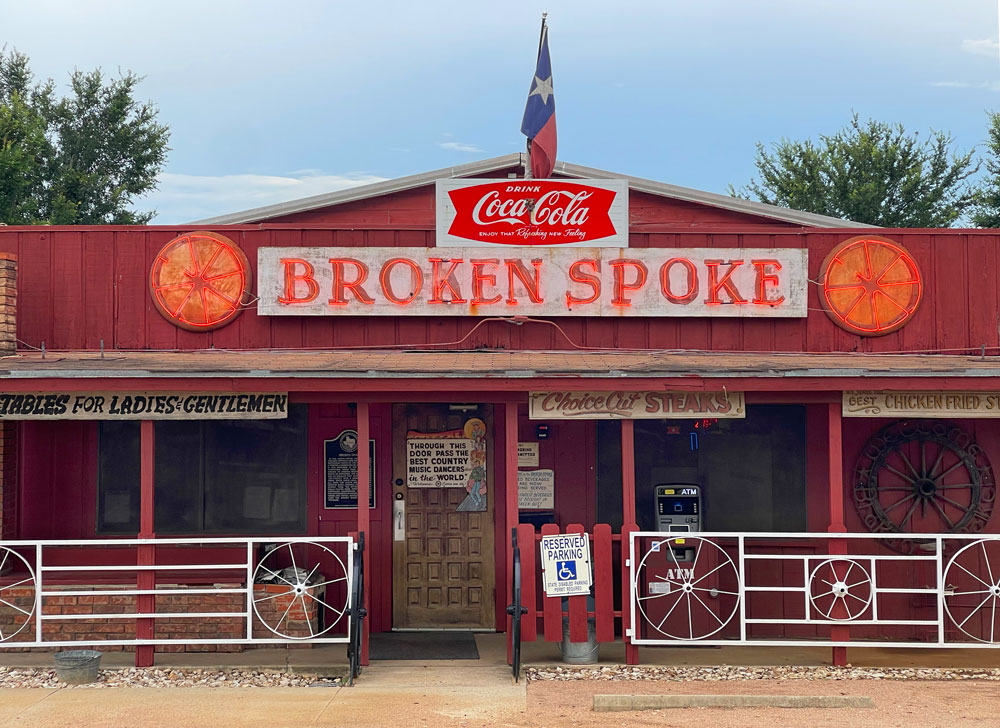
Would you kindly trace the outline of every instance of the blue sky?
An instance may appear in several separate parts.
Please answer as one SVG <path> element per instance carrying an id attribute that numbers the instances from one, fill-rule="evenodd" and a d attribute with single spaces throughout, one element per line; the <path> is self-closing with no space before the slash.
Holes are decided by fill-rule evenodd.
<path id="1" fill-rule="evenodd" d="M 35 74 L 64 84 L 71 68 L 129 69 L 145 77 L 138 94 L 155 102 L 172 131 L 170 156 L 158 190 L 138 205 L 159 210 L 155 223 L 176 223 L 523 150 L 520 121 L 534 65 L 541 11 L 548 11 L 561 160 L 717 192 L 745 183 L 753 174 L 754 144 L 834 132 L 856 112 L 925 132 L 932 128 L 951 132 L 962 150 L 984 142 L 987 110 L 1000 110 L 1000 57 L 996 0 L 685 0 L 594 2 L 587 1 L 423 2 L 149 2 L 0 0 L 0 43 L 29 54 Z"/>

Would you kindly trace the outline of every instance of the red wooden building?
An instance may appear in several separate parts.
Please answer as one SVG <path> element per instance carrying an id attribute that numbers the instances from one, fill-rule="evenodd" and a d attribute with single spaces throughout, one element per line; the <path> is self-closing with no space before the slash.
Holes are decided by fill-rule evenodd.
<path id="1" fill-rule="evenodd" d="M 629 530 L 658 531 L 657 485 L 695 484 L 701 487 L 700 527 L 706 531 L 751 533 L 904 532 L 884 553 L 914 553 L 907 533 L 994 533 L 992 463 L 1000 460 L 998 234 L 977 230 L 885 230 L 561 163 L 553 177 L 566 183 L 620 182 L 619 243 L 611 248 L 528 246 L 514 252 L 479 241 L 468 248 L 442 245 L 442 180 L 467 178 L 523 184 L 524 155 L 514 155 L 180 226 L 114 227 L 0 227 L 6 279 L 0 310 L 7 318 L 7 355 L 0 366 L 2 542 L 168 537 L 247 538 L 271 542 L 365 533 L 370 630 L 458 628 L 506 631 L 512 563 L 510 529 L 519 523 L 594 534 L 595 578 L 609 588 L 592 607 L 573 606 L 575 634 L 584 611 L 600 612 L 599 639 L 619 638 L 632 615 L 623 553 Z M 527 637 L 559 617 L 531 575 Z M 82 614 L 103 614 L 67 569 L 51 576 Z M 96 640 L 98 618 L 51 626 L 79 639 Z M 238 585 L 247 578 L 207 571 L 200 583 Z M 20 571 L 0 565 L 0 584 L 17 585 Z M 116 582 L 115 572 L 81 580 L 89 586 Z M 927 605 L 914 597 L 903 609 L 916 614 Z M 571 287 L 552 289 L 550 276 L 563 275 Z M 483 205 L 469 219 L 490 224 Z M 89 557 L 119 564 L 99 549 Z"/>

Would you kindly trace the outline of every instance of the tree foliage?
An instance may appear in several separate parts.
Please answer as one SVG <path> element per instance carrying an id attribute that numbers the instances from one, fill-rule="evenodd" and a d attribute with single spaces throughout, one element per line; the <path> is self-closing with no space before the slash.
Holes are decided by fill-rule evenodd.
<path id="1" fill-rule="evenodd" d="M 89 72 L 73 71 L 70 80 L 70 95 L 58 97 L 52 80 L 35 83 L 26 55 L 0 49 L 0 222 L 11 224 L 146 224 L 155 213 L 138 213 L 129 209 L 135 199 L 155 189 L 157 176 L 165 162 L 169 130 L 156 121 L 157 111 L 151 103 L 138 103 L 133 96 L 140 78 L 130 72 L 108 81 L 99 69 Z"/>
<path id="2" fill-rule="evenodd" d="M 818 142 L 781 140 L 769 151 L 758 142 L 755 164 L 759 176 L 739 192 L 730 186 L 730 194 L 779 206 L 887 227 L 946 227 L 952 225 L 975 202 L 976 194 L 967 181 L 978 169 L 971 153 L 952 152 L 953 141 L 951 135 L 932 131 L 928 138 L 922 140 L 918 133 L 908 134 L 901 124 L 889 124 L 871 120 L 862 123 L 856 113 L 849 124 L 831 136 L 820 136 Z"/>
<path id="3" fill-rule="evenodd" d="M 986 162 L 986 175 L 978 191 L 974 209 L 971 220 L 976 227 L 987 228 L 1000 228 L 1000 113 L 990 113 L 987 145 L 988 155 Z"/>

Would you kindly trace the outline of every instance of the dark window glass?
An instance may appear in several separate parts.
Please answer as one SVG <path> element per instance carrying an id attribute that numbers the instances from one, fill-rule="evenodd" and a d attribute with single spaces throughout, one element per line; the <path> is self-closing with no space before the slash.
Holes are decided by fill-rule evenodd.
<path id="1" fill-rule="evenodd" d="M 139 474 L 140 470 L 139 423 L 130 421 L 106 421 L 100 423 L 99 434 L 97 532 L 109 534 L 136 534 L 139 529 Z"/>
<path id="2" fill-rule="evenodd" d="M 306 454 L 307 406 L 290 404 L 287 420 L 207 421 L 160 421 L 156 423 L 155 528 L 158 534 L 291 533 L 304 531 L 307 493 Z M 98 532 L 136 534 L 139 527 L 139 422 L 102 422 L 100 428 Z"/>
<path id="3" fill-rule="evenodd" d="M 205 473 L 204 527 L 206 532 L 286 532 L 304 530 L 306 505 L 306 407 L 290 407 L 288 420 L 211 421 L 204 424 Z"/>
<path id="4" fill-rule="evenodd" d="M 206 421 L 165 420 L 156 422 L 155 431 L 156 468 L 154 483 L 155 530 L 159 533 L 204 533 L 203 504 L 203 488 L 204 454 L 202 446 L 202 434 Z"/>
<path id="5" fill-rule="evenodd" d="M 807 531 L 806 506 L 805 407 L 794 405 L 751 405 L 745 419 L 693 420 L 635 420 L 636 522 L 642 530 L 655 530 L 657 506 L 654 496 L 655 485 L 694 483 L 703 487 L 702 531 Z M 611 523 L 614 528 L 621 527 L 621 455 L 620 422 L 601 422 L 598 426 L 598 519 Z"/>

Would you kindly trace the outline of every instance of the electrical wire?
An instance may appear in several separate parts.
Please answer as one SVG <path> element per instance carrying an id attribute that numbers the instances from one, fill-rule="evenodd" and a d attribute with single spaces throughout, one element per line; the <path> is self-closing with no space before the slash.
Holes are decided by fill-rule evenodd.
<path id="1" fill-rule="evenodd" d="M 526 316 L 482 318 L 462 337 L 453 341 L 441 342 L 423 342 L 408 344 L 389 344 L 300 347 L 181 349 L 128 349 L 114 348 L 107 351 L 126 353 L 184 353 L 270 351 L 284 352 L 305 351 L 435 351 L 439 347 L 459 347 L 467 341 L 485 324 L 493 322 L 506 323 L 510 325 L 543 324 L 554 328 L 573 350 L 589 352 L 613 352 L 675 354 L 720 354 L 771 355 L 776 356 L 793 354 L 836 355 L 851 355 L 859 358 L 890 355 L 922 355 L 965 354 L 985 357 L 988 351 L 1000 353 L 1000 346 L 991 346 L 881 351 L 831 351 L 821 352 L 742 350 L 669 349 L 642 347 L 601 347 L 578 344 L 557 322 Z M 73 351 L 36 347 L 17 338 L 17 343 L 23 348 L 50 353 Z M 514 350 L 477 347 L 460 350 L 467 352 L 509 352 Z M 542 350 L 517 350 L 518 352 L 547 351 Z"/>

